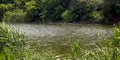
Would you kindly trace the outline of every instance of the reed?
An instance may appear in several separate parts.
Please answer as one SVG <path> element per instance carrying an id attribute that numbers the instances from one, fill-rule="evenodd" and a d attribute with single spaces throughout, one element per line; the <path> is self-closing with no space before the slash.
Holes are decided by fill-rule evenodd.
<path id="1" fill-rule="evenodd" d="M 71 53 L 71 59 L 76 60 L 120 60 L 120 28 L 118 27 L 116 27 L 115 26 L 113 35 L 112 38 L 113 36 L 112 40 L 107 38 L 104 39 L 104 42 L 103 40 L 100 42 L 101 41 L 93 43 L 87 45 L 89 45 L 89 48 L 84 45 L 81 45 L 85 47 L 84 48 L 80 47 L 82 46 L 76 42 L 71 45 L 71 51 L 72 55 Z M 90 49 L 88 49 L 92 46 L 94 48 Z"/>
<path id="2" fill-rule="evenodd" d="M 24 34 L 20 33 L 20 32 L 13 28 L 11 28 L 7 25 L 4 24 L 6 23 L 1 23 L 0 26 L 0 60 L 13 60 L 22 59 L 21 56 L 22 58 L 22 53 L 21 53 L 23 50 L 25 43 L 24 42 L 25 38 Z"/>

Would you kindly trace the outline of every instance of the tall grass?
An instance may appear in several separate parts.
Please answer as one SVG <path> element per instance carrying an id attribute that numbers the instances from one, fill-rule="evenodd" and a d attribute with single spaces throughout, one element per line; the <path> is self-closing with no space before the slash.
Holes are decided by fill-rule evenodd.
<path id="1" fill-rule="evenodd" d="M 112 38 L 112 40 L 110 39 L 104 39 L 106 40 L 99 42 L 101 41 L 94 43 L 90 44 L 89 47 L 89 48 L 84 45 L 82 45 L 83 46 L 86 48 L 83 48 L 82 49 L 81 44 L 80 46 L 77 42 L 73 43 L 71 47 L 71 51 L 72 55 L 71 53 L 71 59 L 78 60 L 120 60 L 120 28 L 118 27 L 114 28 L 113 40 Z M 92 49 L 88 49 L 91 47 L 94 47 Z"/>
<path id="2" fill-rule="evenodd" d="M 22 59 L 21 56 L 22 58 L 22 53 L 21 53 L 24 47 L 24 40 L 25 38 L 24 34 L 23 34 L 19 32 L 15 29 L 13 28 L 8 27 L 10 26 L 3 24 L 5 23 L 1 23 L 0 26 L 0 60 L 13 60 Z"/>
<path id="3" fill-rule="evenodd" d="M 112 46 L 113 50 L 113 54 L 112 59 L 120 60 L 120 26 L 119 28 L 115 28 L 113 36 Z"/>

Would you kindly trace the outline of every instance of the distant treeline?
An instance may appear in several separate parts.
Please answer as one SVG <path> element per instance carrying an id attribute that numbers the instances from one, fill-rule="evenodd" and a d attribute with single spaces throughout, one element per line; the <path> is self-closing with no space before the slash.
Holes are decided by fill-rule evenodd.
<path id="1" fill-rule="evenodd" d="M 57 22 L 74 23 L 84 22 L 93 23 L 116 23 L 120 21 L 120 0 L 0 0 L 0 21 L 13 22 L 39 22 L 44 23 L 53 22 Z"/>

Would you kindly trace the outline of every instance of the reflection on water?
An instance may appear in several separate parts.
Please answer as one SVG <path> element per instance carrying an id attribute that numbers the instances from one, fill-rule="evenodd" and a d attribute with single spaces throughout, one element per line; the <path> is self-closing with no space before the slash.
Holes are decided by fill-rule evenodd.
<path id="1" fill-rule="evenodd" d="M 82 38 L 84 38 L 82 39 L 87 41 L 85 42 L 90 42 L 95 41 L 99 39 L 99 40 L 103 40 L 104 37 L 111 37 L 112 33 L 112 28 L 111 26 L 95 25 L 97 24 L 92 25 L 88 24 L 87 25 L 79 24 L 12 24 L 12 26 L 14 26 L 21 31 L 25 32 L 29 38 L 29 42 L 30 46 L 33 46 L 29 49 L 33 49 L 39 51 L 42 49 L 43 50 L 48 48 L 46 47 L 50 47 L 55 50 L 56 50 L 57 54 L 69 53 L 70 48 L 69 44 L 70 40 L 79 42 L 81 37 Z"/>

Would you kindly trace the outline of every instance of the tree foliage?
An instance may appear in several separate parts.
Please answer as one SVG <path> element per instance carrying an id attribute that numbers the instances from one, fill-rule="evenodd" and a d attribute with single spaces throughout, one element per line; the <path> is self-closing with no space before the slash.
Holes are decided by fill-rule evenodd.
<path id="1" fill-rule="evenodd" d="M 26 12 L 22 12 L 24 11 L 19 9 L 17 10 L 9 11 L 5 12 L 4 16 L 3 17 L 3 21 L 12 22 L 25 22 L 25 20 Z"/>
<path id="2" fill-rule="evenodd" d="M 105 22 L 107 19 L 110 23 L 112 19 L 112 21 L 117 21 L 118 23 L 120 15 L 119 12 L 120 14 L 120 1 L 118 0 L 48 0 L 50 1 L 46 0 L 1 0 L 0 3 L 0 18 L 1 22 L 2 20 L 8 11 L 13 11 L 17 10 L 21 11 L 21 9 L 23 13 L 27 13 L 25 15 L 25 20 L 26 18 L 25 22 L 43 22 L 41 23 L 50 22 L 82 22 L 80 21 L 91 22 L 89 23 L 93 22 L 96 23 L 96 22 L 98 23 Z M 17 12 L 13 12 L 11 13 L 15 13 Z M 7 17 L 6 18 L 7 20 Z"/>
<path id="3" fill-rule="evenodd" d="M 111 23 L 115 23 L 120 21 L 120 0 L 105 0 L 104 2 L 104 6 L 103 11 L 106 19 L 107 18 Z"/>

